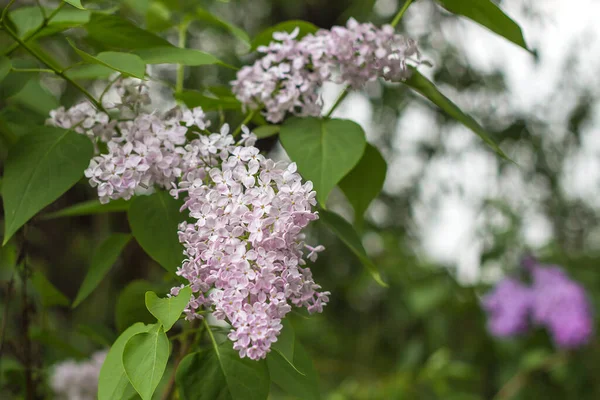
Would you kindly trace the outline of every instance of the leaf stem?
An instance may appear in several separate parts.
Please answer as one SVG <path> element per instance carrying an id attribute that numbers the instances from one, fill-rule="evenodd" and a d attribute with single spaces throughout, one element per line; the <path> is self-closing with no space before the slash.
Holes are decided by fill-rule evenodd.
<path id="1" fill-rule="evenodd" d="M 10 0 L 10 1 L 5 7 L 2 11 L 2 13 L 0 16 L 0 23 L 4 23 L 4 21 L 10 7 L 14 4 L 16 0 Z"/>
<path id="2" fill-rule="evenodd" d="M 12 73 L 13 72 L 27 73 L 28 72 L 42 72 L 55 74 L 55 71 L 51 69 L 35 68 L 14 68 L 15 67 L 11 68 Z"/>
<path id="3" fill-rule="evenodd" d="M 251 110 L 247 115 L 240 125 L 233 131 L 232 136 L 235 137 L 241 132 L 242 127 L 248 123 L 253 117 L 255 113 L 255 110 Z"/>
<path id="4" fill-rule="evenodd" d="M 324 117 L 329 119 L 335 110 L 347 96 L 348 95 L 350 90 L 350 86 L 346 85 L 340 94 L 331 108 Z"/>
<path id="5" fill-rule="evenodd" d="M 179 25 L 178 30 L 178 47 L 185 48 L 186 44 L 187 31 L 191 20 L 185 20 Z M 176 93 L 181 93 L 183 89 L 183 85 L 185 76 L 185 65 L 181 64 L 177 64 L 177 72 L 175 90 Z"/>
<path id="6" fill-rule="evenodd" d="M 404 4 L 397 14 L 396 15 L 390 24 L 391 26 L 395 28 L 401 20 L 403 16 L 409 7 L 413 0 L 405 0 Z"/>

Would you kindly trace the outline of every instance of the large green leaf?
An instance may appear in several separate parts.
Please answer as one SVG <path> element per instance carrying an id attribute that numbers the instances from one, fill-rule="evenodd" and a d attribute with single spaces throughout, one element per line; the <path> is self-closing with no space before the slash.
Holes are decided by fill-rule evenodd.
<path id="1" fill-rule="evenodd" d="M 19 92 L 6 101 L 12 104 L 17 104 L 37 113 L 45 119 L 49 115 L 50 111 L 59 107 L 61 102 L 47 89 L 41 80 L 37 79 L 30 79 Z"/>
<path id="2" fill-rule="evenodd" d="M 3 56 L 0 56 L 0 82 L 8 75 L 11 70 L 12 66 L 11 60 L 7 57 Z"/>
<path id="3" fill-rule="evenodd" d="M 342 240 L 342 241 L 359 259 L 375 280 L 378 283 L 382 286 L 387 287 L 387 284 L 382 279 L 377 268 L 368 256 L 362 244 L 359 236 L 350 224 L 340 216 L 332 212 L 324 210 L 319 210 L 319 219 Z"/>
<path id="4" fill-rule="evenodd" d="M 365 212 L 372 201 L 380 192 L 383 186 L 385 180 L 387 169 L 387 165 L 385 160 L 376 147 L 368 144 L 360 161 L 349 174 L 345 176 L 339 184 L 340 187 L 353 207 L 355 212 L 355 220 L 359 225 L 362 220 Z"/>
<path id="5" fill-rule="evenodd" d="M 111 48 L 118 49 L 126 49 L 130 50 L 134 49 L 158 47 L 173 47 L 168 41 L 152 33 L 142 29 L 125 19 L 114 15 L 103 15 L 98 13 L 94 13 L 85 27 L 89 38 Z"/>
<path id="6" fill-rule="evenodd" d="M 73 205 L 52 213 L 44 214 L 41 219 L 51 219 L 65 217 L 69 217 L 116 212 L 120 212 L 127 211 L 131 202 L 123 199 L 116 199 L 118 200 L 113 200 L 106 204 L 99 203 L 99 200 L 91 200 Z"/>
<path id="7" fill-rule="evenodd" d="M 143 280 L 135 280 L 127 285 L 121 292 L 118 297 L 115 312 L 115 320 L 118 331 L 122 331 L 132 324 L 137 322 L 150 323 L 155 322 L 155 317 L 146 309 L 144 296 L 147 291 L 155 291 L 160 292 L 168 289 L 162 285 Z"/>
<path id="8" fill-rule="evenodd" d="M 114 74 L 114 69 L 98 64 L 84 64 L 73 67 L 64 73 L 68 76 L 73 79 L 105 79 L 109 77 Z"/>
<path id="9" fill-rule="evenodd" d="M 320 399 L 318 376 L 314 368 L 313 362 L 308 354 L 301 344 L 296 339 L 293 343 L 293 367 L 281 357 L 278 352 L 271 357 L 272 352 L 268 355 L 267 360 L 271 381 L 281 388 L 287 393 L 297 398 L 305 400 L 316 400 Z"/>
<path id="10" fill-rule="evenodd" d="M 163 326 L 165 332 L 169 331 L 181 315 L 186 306 L 188 305 L 192 292 L 190 287 L 186 287 L 181 289 L 178 295 L 174 297 L 159 298 L 154 292 L 150 291 L 145 293 L 145 303 L 148 310 Z"/>
<path id="11" fill-rule="evenodd" d="M 67 3 L 71 5 L 76 8 L 84 10 L 85 8 L 82 6 L 81 1 L 82 0 L 63 0 Z"/>
<path id="12" fill-rule="evenodd" d="M 181 400 L 266 400 L 269 393 L 270 384 L 267 366 L 265 360 L 253 361 L 247 358 L 240 358 L 239 353 L 233 349 L 230 340 L 218 346 L 213 340 L 213 347 L 187 356 L 180 363 L 176 373 L 176 380 Z"/>
<path id="13" fill-rule="evenodd" d="M 217 17 L 204 9 L 199 7 L 196 12 L 196 17 L 200 20 L 214 26 L 222 28 L 232 33 L 236 37 L 242 41 L 250 47 L 250 39 L 248 35 L 245 31 L 240 28 Z"/>
<path id="14" fill-rule="evenodd" d="M 276 135 L 280 132 L 281 126 L 279 125 L 263 125 L 256 128 L 252 131 L 256 136 L 259 139 L 261 139 L 269 137 Z"/>
<path id="15" fill-rule="evenodd" d="M 11 149 L 6 162 L 2 187 L 5 219 L 5 232 L 4 245 L 18 229 L 40 210 L 58 198 L 80 179 L 93 154 L 93 146 L 89 139 L 72 131 L 49 127 L 39 127 L 38 130 L 22 137 Z"/>
<path id="16" fill-rule="evenodd" d="M 428 99 L 443 110 L 450 116 L 470 129 L 488 144 L 497 154 L 506 159 L 509 159 L 493 140 L 489 136 L 488 134 L 473 118 L 466 114 L 456 105 L 439 91 L 434 84 L 421 74 L 417 70 L 413 68 L 411 77 L 407 80 L 404 83 Z"/>
<path id="17" fill-rule="evenodd" d="M 149 332 L 139 333 L 132 336 L 125 345 L 123 353 L 123 365 L 128 378 L 134 388 L 142 398 L 142 400 L 151 400 L 152 396 L 162 377 L 166 368 L 170 351 L 170 345 L 169 340 L 161 324 L 156 324 Z"/>
<path id="18" fill-rule="evenodd" d="M 528 50 L 521 28 L 509 17 L 493 2 L 489 0 L 437 0 L 440 5 L 452 13 L 464 16 L 491 30 L 491 31 Z"/>
<path id="19" fill-rule="evenodd" d="M 180 266 L 184 258 L 183 253 L 183 246 L 179 243 L 177 231 L 179 223 L 185 219 L 184 215 L 179 212 L 182 202 L 172 197 L 165 191 L 155 193 L 149 196 L 139 196 L 134 199 L 128 211 L 128 218 L 133 235 L 144 250 L 156 261 L 168 271 L 173 272 Z"/>
<path id="20" fill-rule="evenodd" d="M 99 377 L 98 394 L 98 400 L 109 400 L 120 399 L 125 400 L 129 399 L 135 395 L 135 391 L 129 382 L 123 364 L 123 353 L 126 344 L 131 337 L 137 334 L 149 331 L 153 325 L 145 325 L 142 323 L 135 323 L 124 331 L 116 340 L 110 349 L 102 366 Z"/>
<path id="21" fill-rule="evenodd" d="M 280 367 L 283 363 L 284 368 L 290 369 L 300 376 L 305 376 L 305 374 L 295 367 L 293 359 L 294 361 L 295 332 L 290 322 L 286 318 L 282 322 L 283 328 L 275 343 L 272 344 L 270 352 L 267 357 L 267 363 L 270 369 L 274 366 Z"/>
<path id="22" fill-rule="evenodd" d="M 63 8 L 48 22 L 45 27 L 36 34 L 36 38 L 50 35 L 71 28 L 85 24 L 90 20 L 91 13 L 87 11 L 70 8 Z M 44 18 L 40 8 L 35 5 L 30 7 L 21 7 L 9 13 L 9 17 L 17 30 L 17 34 L 21 37 L 28 37 L 43 24 Z M 54 11 L 46 7 L 45 11 L 47 15 Z"/>
<path id="23" fill-rule="evenodd" d="M 205 95 L 200 92 L 191 90 L 184 90 L 183 92 L 175 94 L 176 99 L 184 102 L 187 107 L 191 108 L 198 107 L 202 107 L 204 111 L 223 110 L 236 110 L 241 109 L 241 104 L 235 97 L 231 96 L 212 97 Z"/>
<path id="24" fill-rule="evenodd" d="M 322 119 L 312 117 L 308 118 L 292 118 L 285 121 L 280 130 L 280 139 L 289 157 L 297 164 L 298 170 L 304 178 L 313 182 L 319 202 L 324 206 L 330 192 L 340 181 L 347 174 L 351 171 L 360 160 L 366 146 L 365 135 L 361 127 L 356 123 L 348 120 L 334 119 Z"/>
<path id="25" fill-rule="evenodd" d="M 290 33 L 297 28 L 299 29 L 299 35 L 295 38 L 299 39 L 308 34 L 312 34 L 318 31 L 319 28 L 312 23 L 300 20 L 291 20 L 280 23 L 261 32 L 252 40 L 251 47 L 252 50 L 256 50 L 260 46 L 265 46 L 274 40 L 273 37 L 273 33 L 278 32 L 285 32 Z"/>
<path id="26" fill-rule="evenodd" d="M 119 52 L 111 52 L 113 51 L 99 53 L 97 56 L 93 56 L 75 47 L 73 43 L 69 42 L 75 51 L 84 61 L 88 63 L 101 65 L 126 75 L 136 77 L 140 79 L 144 79 L 146 66 L 144 62 L 141 58 L 134 54 Z"/>
<path id="27" fill-rule="evenodd" d="M 44 307 L 59 306 L 69 306 L 70 300 L 49 281 L 44 274 L 38 271 L 34 271 L 32 278 L 32 283 L 36 290 L 36 292 L 40 297 L 41 302 Z"/>
<path id="28" fill-rule="evenodd" d="M 72 306 L 74 308 L 78 306 L 83 300 L 85 300 L 100 283 L 117 259 L 119 255 L 131 238 L 131 235 L 115 233 L 102 242 L 93 254 L 90 267 L 80 287 Z"/>
<path id="29" fill-rule="evenodd" d="M 179 64 L 191 66 L 195 66 L 217 64 L 223 64 L 219 59 L 210 54 L 198 50 L 181 48 L 170 46 L 172 47 L 163 47 L 145 48 L 134 51 L 143 61 L 149 64 Z"/>

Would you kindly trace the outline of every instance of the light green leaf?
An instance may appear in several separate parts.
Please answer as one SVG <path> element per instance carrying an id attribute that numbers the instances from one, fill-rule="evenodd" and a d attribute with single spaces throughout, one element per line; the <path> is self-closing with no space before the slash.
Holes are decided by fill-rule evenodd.
<path id="1" fill-rule="evenodd" d="M 142 400 L 151 400 L 152 396 L 162 377 L 166 368 L 170 351 L 170 347 L 169 340 L 162 326 L 157 324 L 158 328 L 155 326 L 148 332 L 135 334 L 126 342 L 123 354 L 123 365 L 128 378 L 134 388 L 142 398 Z"/>
<path id="2" fill-rule="evenodd" d="M 359 259 L 366 268 L 377 283 L 384 287 L 388 286 L 382 279 L 375 265 L 369 258 L 361 242 L 360 238 L 351 225 L 345 220 L 337 214 L 324 210 L 319 210 L 319 219 L 334 233 L 339 237 L 342 241 Z"/>
<path id="3" fill-rule="evenodd" d="M 91 294 L 94 289 L 99 285 L 117 259 L 122 250 L 131 238 L 131 235 L 115 233 L 106 239 L 98 248 L 94 253 L 89 269 L 74 301 L 72 307 L 76 307 Z"/>
<path id="4" fill-rule="evenodd" d="M 117 52 L 106 52 L 100 53 L 96 56 L 93 56 L 75 47 L 73 43 L 69 41 L 70 44 L 78 55 L 87 63 L 98 64 L 110 68 L 115 71 L 120 72 L 125 75 L 136 77 L 140 79 L 144 79 L 146 66 L 144 62 L 141 58 L 134 54 Z"/>
<path id="5" fill-rule="evenodd" d="M 172 47 L 165 47 L 145 48 L 133 51 L 144 61 L 149 64 L 179 64 L 191 66 L 208 65 L 222 63 L 219 59 L 207 53 L 198 50 L 181 48 L 170 46 Z"/>
<path id="6" fill-rule="evenodd" d="M 350 173 L 343 178 L 339 185 L 355 211 L 355 222 L 359 224 L 362 219 L 365 212 L 372 201 L 380 193 L 386 177 L 387 165 L 385 160 L 376 147 L 367 144 L 364 154 L 359 162 Z"/>
<path id="7" fill-rule="evenodd" d="M 127 20 L 114 15 L 105 15 L 94 13 L 85 27 L 88 34 L 88 38 L 96 41 L 114 49 L 125 49 L 130 50 L 143 48 L 164 47 L 173 47 L 168 41 L 152 33 L 138 27 Z"/>
<path id="8" fill-rule="evenodd" d="M 178 295 L 174 297 L 159 298 L 154 292 L 150 291 L 146 292 L 145 297 L 145 303 L 149 312 L 156 317 L 159 322 L 163 325 L 165 332 L 168 332 L 179 318 L 190 300 L 192 293 L 190 286 L 181 289 Z"/>
<path id="9" fill-rule="evenodd" d="M 177 232 L 179 223 L 186 218 L 179 210 L 183 203 L 172 197 L 165 191 L 155 193 L 149 196 L 137 196 L 132 202 L 128 211 L 128 218 L 133 235 L 144 250 L 156 261 L 168 271 L 173 272 L 180 266 L 183 259 L 183 245 L 179 242 Z"/>
<path id="10" fill-rule="evenodd" d="M 73 205 L 52 213 L 45 214 L 40 218 L 45 219 L 51 219 L 65 217 L 69 217 L 116 212 L 120 212 L 127 211 L 131 202 L 123 199 L 118 199 L 116 200 L 111 200 L 108 204 L 103 204 L 98 200 L 91 200 Z"/>
<path id="11" fill-rule="evenodd" d="M 61 292 L 48 280 L 44 274 L 38 271 L 34 271 L 32 278 L 32 282 L 34 287 L 41 298 L 41 302 L 44 307 L 59 306 L 69 306 L 70 300 Z"/>
<path id="12" fill-rule="evenodd" d="M 0 82 L 8 75 L 11 70 L 12 66 L 11 60 L 7 57 L 3 56 L 0 56 Z"/>
<path id="13" fill-rule="evenodd" d="M 53 17 L 41 31 L 36 34 L 34 38 L 42 37 L 54 34 L 65 30 L 85 24 L 89 21 L 91 13 L 88 11 L 70 8 L 63 8 Z M 36 30 L 43 24 L 44 18 L 39 7 L 35 6 L 29 7 L 21 7 L 9 13 L 9 16 L 15 27 L 18 35 L 22 38 L 28 36 Z M 45 8 L 46 16 L 55 11 L 50 8 Z"/>
<path id="14" fill-rule="evenodd" d="M 200 92 L 191 90 L 184 90 L 183 92 L 175 94 L 176 99 L 184 102 L 187 108 L 202 107 L 204 111 L 210 111 L 222 109 L 223 110 L 237 110 L 241 109 L 241 103 L 236 98 L 232 96 L 212 97 L 205 95 Z"/>
<path id="15" fill-rule="evenodd" d="M 109 77 L 114 74 L 114 70 L 103 65 L 97 64 L 85 64 L 71 68 L 67 71 L 65 73 L 67 76 L 73 79 L 105 79 Z"/>
<path id="16" fill-rule="evenodd" d="M 272 357 L 270 353 L 267 360 L 271 381 L 290 395 L 303 400 L 316 400 L 320 399 L 318 377 L 311 359 L 307 352 L 296 339 L 294 342 L 293 367 L 281 357 Z M 298 373 L 300 370 L 302 374 Z"/>
<path id="17" fill-rule="evenodd" d="M 284 32 L 291 33 L 294 29 L 299 28 L 299 33 L 296 39 L 300 39 L 308 34 L 313 34 L 318 31 L 319 28 L 312 23 L 300 20 L 291 20 L 280 23 L 261 32 L 253 40 L 251 46 L 251 50 L 255 50 L 260 46 L 265 46 L 273 41 L 273 33 L 278 32 Z"/>
<path id="18" fill-rule="evenodd" d="M 224 400 L 266 400 L 269 393 L 270 385 L 268 371 L 265 360 L 255 361 L 245 358 L 240 358 L 239 353 L 233 349 L 230 341 L 225 342 L 218 347 L 213 340 L 213 348 L 190 354 L 183 359 L 176 372 L 176 380 L 181 400 L 198 400 L 202 399 L 211 400 L 215 399 Z"/>
<path id="19" fill-rule="evenodd" d="M 196 17 L 200 20 L 210 24 L 214 26 L 222 28 L 232 33 L 236 37 L 242 41 L 250 47 L 250 39 L 248 35 L 245 31 L 238 27 L 221 19 L 210 13 L 201 7 L 197 8 Z"/>
<path id="20" fill-rule="evenodd" d="M 58 198 L 80 179 L 93 154 L 93 146 L 89 139 L 72 131 L 49 127 L 39 127 L 37 131 L 24 136 L 11 148 L 5 166 L 2 191 L 3 195 L 5 222 L 5 232 L 3 244 L 5 244 L 18 229 L 40 210 Z"/>
<path id="21" fill-rule="evenodd" d="M 67 3 L 73 6 L 74 7 L 79 8 L 77 9 L 85 10 L 85 9 L 82 5 L 80 0 L 63 0 Z"/>
<path id="22" fill-rule="evenodd" d="M 360 160 L 366 145 L 365 135 L 360 125 L 348 120 L 334 119 L 322 119 L 311 117 L 309 118 L 292 118 L 285 121 L 280 130 L 280 140 L 292 161 L 296 162 L 299 171 L 304 178 L 313 182 L 319 202 L 324 206 L 330 192 L 355 166 Z"/>
<path id="23" fill-rule="evenodd" d="M 269 137 L 276 135 L 280 132 L 281 126 L 279 125 L 263 125 L 254 129 L 252 132 L 256 135 L 258 139 L 261 139 Z"/>
<path id="24" fill-rule="evenodd" d="M 452 13 L 464 16 L 472 20 L 489 29 L 493 32 L 522 47 L 527 50 L 529 50 L 523 36 L 522 29 L 495 4 L 489 0 L 437 0 L 440 5 Z"/>
<path id="25" fill-rule="evenodd" d="M 159 1 L 153 1 L 149 6 L 146 12 L 146 24 L 149 30 L 155 32 L 159 32 L 167 29 L 173 26 L 173 22 L 171 18 L 171 13 L 169 9 L 163 2 Z"/>
<path id="26" fill-rule="evenodd" d="M 482 139 L 500 156 L 508 160 L 509 159 L 493 140 L 489 137 L 487 132 L 471 117 L 466 114 L 457 106 L 437 89 L 434 84 L 421 74 L 417 70 L 413 68 L 411 77 L 407 80 L 404 83 L 428 99 L 443 110 L 450 116 L 470 129 Z"/>
<path id="27" fill-rule="evenodd" d="M 146 309 L 144 296 L 146 292 L 151 290 L 159 292 L 168 289 L 161 285 L 143 280 L 135 280 L 127 285 L 121 292 L 118 297 L 115 312 L 115 320 L 118 331 L 122 331 L 135 322 L 151 323 L 155 322 L 155 317 Z"/>
<path id="28" fill-rule="evenodd" d="M 129 339 L 133 336 L 140 333 L 148 332 L 154 325 L 145 325 L 142 323 L 135 323 L 124 331 L 113 344 L 108 353 L 100 371 L 98 390 L 98 400 L 129 399 L 135 395 L 135 391 L 131 385 L 125 371 L 123 364 L 123 354 L 125 346 Z"/>

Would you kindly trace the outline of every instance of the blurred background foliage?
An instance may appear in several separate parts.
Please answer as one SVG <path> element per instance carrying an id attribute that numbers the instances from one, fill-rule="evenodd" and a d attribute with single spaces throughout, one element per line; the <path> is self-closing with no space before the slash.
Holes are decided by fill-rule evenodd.
<path id="1" fill-rule="evenodd" d="M 458 41 L 466 22 L 446 12 L 428 0 L 418 0 L 398 28 L 417 38 L 424 57 L 434 65 L 424 71 L 457 103 L 477 117 L 516 164 L 503 162 L 463 128 L 403 86 L 377 82 L 367 86 L 363 94 L 352 94 L 338 113 L 361 121 L 369 139 L 385 155 L 389 165 L 385 189 L 368 211 L 362 229 L 364 245 L 379 267 L 390 288 L 379 288 L 341 243 L 319 226 L 309 233 L 328 248 L 312 268 L 315 280 L 333 295 L 323 314 L 307 318 L 299 313 L 291 316 L 298 336 L 312 356 L 320 377 L 322 398 L 331 400 L 358 399 L 600 399 L 600 349 L 597 339 L 579 351 L 557 352 L 542 330 L 514 340 L 496 340 L 488 334 L 479 299 L 500 276 L 516 272 L 520 257 L 529 252 L 563 267 L 587 289 L 597 311 L 600 299 L 598 207 L 597 151 L 592 151 L 590 163 L 576 164 L 577 156 L 588 152 L 594 128 L 597 87 L 576 79 L 578 69 L 585 60 L 575 47 L 563 56 L 561 79 L 547 82 L 545 102 L 522 108 L 514 100 L 514 82 L 507 82 L 506 68 L 481 68 L 463 53 L 470 44 Z M 34 273 L 35 319 L 30 330 L 43 367 L 66 358 L 85 358 L 95 350 L 109 346 L 119 332 L 133 322 L 150 320 L 142 298 L 146 289 L 164 293 L 171 285 L 161 268 L 132 240 L 99 289 L 74 310 L 65 305 L 75 297 L 96 246 L 112 232 L 128 232 L 124 213 L 98 215 L 52 219 L 36 218 L 27 229 L 28 252 Z M 343 23 L 350 17 L 379 24 L 389 22 L 403 0 L 286 0 L 176 1 L 126 0 L 121 3 L 87 1 L 85 6 L 106 9 L 120 5 L 119 13 L 175 42 L 178 38 L 172 22 L 181 20 L 184 11 L 201 6 L 246 31 L 250 37 L 279 22 L 299 18 L 324 28 Z M 27 78 L 13 73 L 0 87 L 0 122 L 19 134 L 44 121 L 50 109 L 75 103 L 79 95 L 53 76 Z M 14 270 L 18 250 L 12 242 L 0 249 L 0 309 L 9 311 L 1 317 L 5 337 L 1 368 L 0 398 L 11 398 L 11 392 L 23 383 L 19 363 L 22 307 L 14 293 L 22 292 Z M 187 45 L 212 53 L 230 65 L 241 66 L 256 58 L 239 39 L 217 24 L 197 19 L 191 26 Z M 235 71 L 213 66 L 187 68 L 185 88 L 198 90 L 226 85 L 235 75 Z M 527 19 L 516 22 L 539 29 L 536 37 L 544 34 L 544 5 L 524 0 L 507 0 L 500 3 Z M 68 44 L 48 34 L 38 45 L 52 62 L 67 66 L 76 58 Z M 47 213 L 96 197 L 84 180 L 46 209 Z M 152 92 L 159 98 L 174 81 L 174 68 L 154 66 Z M 430 235 L 440 231 L 447 233 L 438 240 L 456 242 L 456 236 L 464 236 L 450 253 L 436 254 Z M 507 57 L 526 58 L 530 69 L 546 62 L 542 54 L 528 55 L 514 45 L 507 50 Z M 334 193 L 329 206 L 351 219 L 350 208 L 341 193 Z M 587 176 L 588 191 L 572 190 L 573 169 Z M 260 140 L 260 148 L 282 154 L 275 139 Z M 331 102 L 339 88 L 324 88 L 324 102 Z M 0 142 L 0 160 L 6 156 L 6 146 Z M 0 50 L 11 43 L 0 35 Z M 450 224 L 441 210 L 454 212 Z M 24 68 L 28 62 L 27 54 L 19 52 Z M 235 125 L 237 116 L 227 115 L 226 120 Z M 18 8 L 36 4 L 17 1 Z M 285 398 L 274 389 L 272 399 Z"/>

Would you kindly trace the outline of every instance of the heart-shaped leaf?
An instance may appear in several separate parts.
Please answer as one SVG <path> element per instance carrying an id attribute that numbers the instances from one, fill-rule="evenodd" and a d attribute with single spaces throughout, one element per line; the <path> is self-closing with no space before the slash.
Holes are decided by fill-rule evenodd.
<path id="1" fill-rule="evenodd" d="M 159 322 L 163 325 L 165 332 L 169 331 L 181 315 L 183 311 L 188 304 L 192 295 L 192 291 L 190 287 L 186 287 L 181 289 L 178 295 L 174 297 L 159 298 L 154 292 L 150 291 L 145 293 L 145 303 L 149 312 L 156 317 Z"/>

